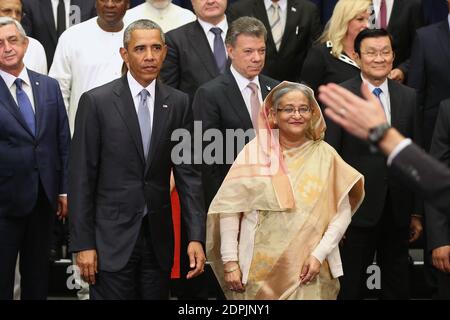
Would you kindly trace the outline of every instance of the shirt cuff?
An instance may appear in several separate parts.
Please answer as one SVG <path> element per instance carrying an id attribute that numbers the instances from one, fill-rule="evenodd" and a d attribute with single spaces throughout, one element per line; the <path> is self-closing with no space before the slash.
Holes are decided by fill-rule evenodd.
<path id="1" fill-rule="evenodd" d="M 67 194 L 60 194 L 57 196 L 63 197 L 67 197 Z"/>
<path id="2" fill-rule="evenodd" d="M 394 148 L 394 149 L 390 154 L 388 157 L 387 161 L 387 165 L 390 166 L 395 157 L 405 148 L 411 144 L 412 144 L 412 140 L 408 138 L 403 140 Z"/>

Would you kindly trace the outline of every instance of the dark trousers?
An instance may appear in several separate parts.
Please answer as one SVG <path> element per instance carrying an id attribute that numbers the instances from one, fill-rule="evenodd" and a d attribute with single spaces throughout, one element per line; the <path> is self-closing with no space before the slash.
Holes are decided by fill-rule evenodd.
<path id="1" fill-rule="evenodd" d="M 133 300 L 137 299 L 148 300 L 165 300 L 169 298 L 170 282 L 170 270 L 162 270 L 158 263 L 153 249 L 147 217 L 144 217 L 137 241 L 129 260 L 125 267 L 121 270 L 117 272 L 108 272 L 100 270 L 96 277 L 96 284 L 89 287 L 91 300 Z"/>
<path id="2" fill-rule="evenodd" d="M 343 246 L 341 248 L 344 276 L 340 278 L 341 289 L 338 298 L 342 300 L 349 300 L 362 299 L 367 289 L 367 280 L 374 272 L 367 273 L 367 268 L 372 264 L 375 252 L 377 265 L 380 267 L 381 282 L 380 299 L 409 299 L 409 226 L 399 226 L 394 222 L 389 197 L 387 197 L 386 205 L 382 216 L 376 227 L 355 227 L 350 225 L 347 231 Z"/>
<path id="3" fill-rule="evenodd" d="M 20 262 L 19 266 L 21 277 L 21 300 L 42 300 L 46 299 L 48 294 L 49 272 L 49 256 L 50 240 L 53 217 L 56 213 L 51 208 L 42 186 L 39 186 L 38 200 L 32 212 L 27 216 L 18 218 L 12 217 L 0 217 L 0 300 L 13 300 L 15 269 L 18 254 L 20 251 Z"/>

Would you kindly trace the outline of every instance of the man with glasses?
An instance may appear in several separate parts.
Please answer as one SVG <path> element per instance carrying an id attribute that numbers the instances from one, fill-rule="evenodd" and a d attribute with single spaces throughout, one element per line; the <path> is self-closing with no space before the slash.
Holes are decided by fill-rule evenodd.
<path id="1" fill-rule="evenodd" d="M 409 265 L 408 254 L 408 243 L 417 240 L 422 230 L 420 215 L 420 203 L 412 192 L 408 191 L 390 177 L 386 164 L 386 159 L 382 154 L 373 154 L 374 148 L 348 134 L 332 121 L 327 121 L 328 127 L 325 139 L 337 150 L 344 160 L 365 176 L 366 196 L 362 205 L 353 218 L 351 224 L 347 230 L 341 251 L 345 276 L 341 280 L 340 299 L 360 299 L 364 297 L 364 291 L 368 277 L 367 267 L 372 264 L 375 252 L 377 264 L 381 271 L 381 299 L 405 299 L 409 298 L 408 269 Z M 361 75 L 342 83 L 343 87 L 358 95 L 363 81 L 368 84 L 369 89 L 379 100 L 383 108 L 386 125 L 376 129 L 371 137 L 375 140 L 390 125 L 394 126 L 404 135 L 413 139 L 417 139 L 416 110 L 416 96 L 413 90 L 388 78 L 395 57 L 392 47 L 392 38 L 388 32 L 383 29 L 368 29 L 361 32 L 355 39 L 356 62 L 360 65 Z"/>

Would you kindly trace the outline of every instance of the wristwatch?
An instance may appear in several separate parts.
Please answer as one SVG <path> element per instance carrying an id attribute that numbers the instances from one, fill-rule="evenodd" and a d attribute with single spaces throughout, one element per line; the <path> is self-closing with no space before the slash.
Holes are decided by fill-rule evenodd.
<path id="1" fill-rule="evenodd" d="M 374 152 L 378 151 L 378 144 L 384 136 L 386 133 L 391 127 L 388 123 L 384 123 L 377 126 L 370 129 L 369 128 L 368 141 L 371 146 L 371 150 Z"/>

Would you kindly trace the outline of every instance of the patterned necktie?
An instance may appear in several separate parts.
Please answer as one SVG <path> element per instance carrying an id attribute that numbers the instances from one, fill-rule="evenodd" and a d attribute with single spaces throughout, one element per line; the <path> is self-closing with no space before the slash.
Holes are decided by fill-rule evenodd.
<path id="1" fill-rule="evenodd" d="M 220 72 L 220 73 L 224 73 L 226 65 L 226 61 L 227 61 L 225 48 L 223 40 L 221 34 L 222 34 L 222 30 L 218 27 L 214 27 L 209 30 L 214 34 L 214 39 L 213 52 L 216 62 L 218 68 Z"/>
<path id="2" fill-rule="evenodd" d="M 275 43 L 277 50 L 279 50 L 283 34 L 279 4 L 273 2 L 271 6 L 271 10 L 272 14 L 269 17 L 269 21 L 271 29 L 273 39 Z"/>
<path id="3" fill-rule="evenodd" d="M 251 89 L 252 93 L 251 94 L 250 100 L 251 110 L 251 118 L 254 130 L 258 130 L 258 121 L 260 109 L 260 102 L 258 96 L 258 85 L 252 82 L 251 82 L 246 86 Z"/>
<path id="4" fill-rule="evenodd" d="M 35 115 L 33 110 L 32 105 L 28 96 L 22 88 L 23 80 L 18 77 L 14 82 L 16 86 L 16 93 L 17 103 L 20 111 L 23 117 L 29 128 L 35 137 L 36 132 Z"/>
<path id="5" fill-rule="evenodd" d="M 381 96 L 381 92 L 382 94 L 383 92 L 381 88 L 375 88 L 372 92 L 378 99 L 380 103 L 382 108 L 385 115 L 386 117 L 385 109 L 384 111 L 384 106 L 380 96 Z"/>
<path id="6" fill-rule="evenodd" d="M 149 93 L 145 88 L 139 93 L 140 97 L 140 100 L 138 108 L 138 118 L 141 134 L 144 153 L 144 156 L 146 160 L 148 155 L 151 136 L 151 118 L 150 111 L 148 105 L 148 99 Z"/>
<path id="7" fill-rule="evenodd" d="M 66 12 L 64 0 L 59 0 L 59 2 L 57 8 L 57 37 L 59 38 L 61 34 L 65 31 L 66 27 Z"/>
<path id="8" fill-rule="evenodd" d="M 385 29 L 386 29 L 387 25 L 387 9 L 385 0 L 381 0 L 380 9 L 380 28 Z"/>

